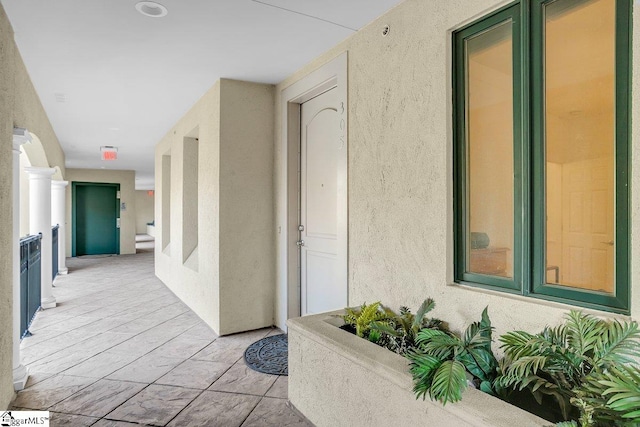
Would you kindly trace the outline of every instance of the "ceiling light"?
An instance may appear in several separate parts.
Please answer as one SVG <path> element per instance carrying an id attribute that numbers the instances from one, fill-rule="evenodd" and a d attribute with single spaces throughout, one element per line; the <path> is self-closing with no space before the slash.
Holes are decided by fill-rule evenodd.
<path id="1" fill-rule="evenodd" d="M 158 18 L 166 16 L 168 14 L 168 10 L 162 5 L 158 3 L 151 1 L 142 1 L 135 5 L 136 9 L 142 14 L 149 17 Z"/>

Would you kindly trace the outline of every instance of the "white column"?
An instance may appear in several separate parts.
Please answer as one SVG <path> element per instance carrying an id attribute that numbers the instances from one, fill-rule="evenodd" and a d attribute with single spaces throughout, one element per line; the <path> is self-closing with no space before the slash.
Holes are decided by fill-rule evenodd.
<path id="1" fill-rule="evenodd" d="M 41 250 L 41 307 L 44 309 L 56 307 L 56 300 L 53 295 L 52 286 L 52 241 L 51 218 L 51 177 L 56 172 L 54 168 L 29 167 L 24 170 L 29 174 L 30 196 L 30 233 L 35 234 L 42 233 Z"/>
<path id="2" fill-rule="evenodd" d="M 60 181 L 54 180 L 51 187 L 52 193 L 51 197 L 52 203 L 51 211 L 52 217 L 52 226 L 59 225 L 58 234 L 58 274 L 67 274 L 68 270 L 66 266 L 66 228 L 65 224 L 66 218 L 65 206 L 66 204 L 65 191 L 69 181 Z"/>
<path id="3" fill-rule="evenodd" d="M 13 235 L 12 239 L 13 249 L 13 342 L 13 379 L 14 389 L 17 391 L 24 389 L 28 378 L 28 372 L 25 366 L 21 364 L 20 347 L 21 330 L 20 329 L 21 321 L 20 317 L 21 313 L 21 308 L 20 265 L 20 234 L 19 230 L 20 226 L 20 172 L 19 167 L 20 145 L 26 141 L 14 137 L 13 148 Z"/>

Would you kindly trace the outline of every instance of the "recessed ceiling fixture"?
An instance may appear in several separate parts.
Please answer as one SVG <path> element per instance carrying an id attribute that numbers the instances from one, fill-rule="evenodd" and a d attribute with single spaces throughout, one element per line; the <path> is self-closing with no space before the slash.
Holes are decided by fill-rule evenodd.
<path id="1" fill-rule="evenodd" d="M 149 17 L 158 18 L 166 16 L 168 12 L 167 8 L 160 4 L 152 1 L 142 1 L 135 4 L 136 9 L 142 14 Z"/>

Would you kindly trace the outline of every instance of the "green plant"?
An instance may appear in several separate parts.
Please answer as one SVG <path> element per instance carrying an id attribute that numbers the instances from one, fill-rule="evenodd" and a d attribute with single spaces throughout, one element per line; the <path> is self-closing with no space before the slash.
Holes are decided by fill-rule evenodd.
<path id="1" fill-rule="evenodd" d="M 551 396 L 557 403 L 565 419 L 572 419 L 583 427 L 605 425 L 637 425 L 640 421 L 640 390 L 637 382 L 640 378 L 637 367 L 629 368 L 624 364 L 634 364 L 636 358 L 640 357 L 640 344 L 637 340 L 640 336 L 637 321 L 622 323 L 616 320 L 609 322 L 574 310 L 567 314 L 565 324 L 552 328 L 547 327 L 540 333 L 535 335 L 521 331 L 510 332 L 500 337 L 505 354 L 501 375 L 495 381 L 496 385 L 530 391 L 540 404 L 544 395 Z"/>
<path id="2" fill-rule="evenodd" d="M 418 334 L 416 340 L 417 348 L 408 352 L 407 356 L 411 361 L 411 371 L 414 382 L 414 392 L 417 398 L 429 395 L 431 399 L 440 401 L 444 404 L 461 400 L 463 392 L 467 385 L 467 372 L 472 375 L 477 386 L 483 391 L 496 395 L 500 391 L 495 389 L 493 383 L 497 375 L 497 361 L 491 349 L 492 326 L 488 315 L 487 308 L 485 308 L 480 322 L 475 322 L 468 326 L 461 338 L 452 333 L 436 329 L 422 329 Z"/>
<path id="3" fill-rule="evenodd" d="M 372 337 L 369 337 L 372 322 L 386 322 L 389 318 L 393 317 L 394 313 L 384 308 L 379 301 L 368 305 L 365 303 L 359 308 L 345 308 L 346 314 L 341 316 L 346 324 L 354 328 L 357 336 L 364 338 L 371 338 L 372 342 L 377 342 L 376 338 L 380 339 L 380 334 L 376 332 Z"/>
<path id="4" fill-rule="evenodd" d="M 432 298 L 428 298 L 422 304 L 414 315 L 408 307 L 400 307 L 400 313 L 395 315 L 388 320 L 383 322 L 378 321 L 371 323 L 371 331 L 378 331 L 382 335 L 378 343 L 399 354 L 406 354 L 408 350 L 415 348 L 417 335 L 421 329 L 431 328 L 440 328 L 442 324 L 441 320 L 433 318 L 427 318 L 426 314 L 435 308 L 435 303 Z"/>

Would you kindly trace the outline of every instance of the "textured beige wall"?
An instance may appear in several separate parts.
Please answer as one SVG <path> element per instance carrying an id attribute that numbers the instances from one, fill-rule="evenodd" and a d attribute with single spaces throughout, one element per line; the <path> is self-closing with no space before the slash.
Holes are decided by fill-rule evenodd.
<path id="1" fill-rule="evenodd" d="M 12 213 L 12 130 L 14 126 L 26 128 L 38 136 L 44 148 L 48 166 L 57 167 L 64 173 L 64 154 L 34 88 L 15 44 L 13 31 L 4 10 L 0 4 L 0 222 L 7 230 L 11 230 L 13 222 Z M 12 233 L 0 233 L 0 274 L 0 346 L 0 409 L 6 408 L 13 394 L 12 373 L 12 261 L 11 253 Z"/>
<path id="2" fill-rule="evenodd" d="M 65 176 L 65 156 L 57 138 L 45 112 L 40 100 L 32 84 L 22 59 L 18 53 L 15 57 L 15 75 L 14 89 L 17 94 L 14 101 L 14 124 L 18 127 L 26 128 L 38 137 L 44 151 L 48 165 L 32 161 L 32 166 L 57 167 L 61 170 L 63 176 Z M 23 147 L 29 155 L 30 147 Z M 42 154 L 38 157 L 42 159 Z"/>
<path id="3" fill-rule="evenodd" d="M 214 85 L 170 131 L 156 147 L 156 232 L 159 237 L 163 228 L 162 200 L 164 193 L 162 186 L 162 155 L 171 152 L 171 231 L 169 247 L 162 250 L 162 239 L 156 239 L 156 275 L 220 335 L 272 325 L 273 319 L 273 206 L 272 202 L 273 126 L 273 86 L 222 79 Z M 183 138 L 191 135 L 196 128 L 199 136 L 198 221 L 197 263 L 191 256 L 184 265 L 182 252 L 184 207 L 193 205 L 183 202 Z"/>
<path id="4" fill-rule="evenodd" d="M 13 225 L 12 198 L 12 158 L 13 101 L 15 97 L 13 81 L 12 77 L 15 75 L 15 64 L 13 60 L 16 50 L 13 38 L 13 31 L 0 4 L 0 222 L 6 230 L 12 230 Z M 0 410 L 8 408 L 9 403 L 13 396 L 12 363 L 12 306 L 12 232 L 0 233 L 0 264 L 0 330 Z"/>
<path id="5" fill-rule="evenodd" d="M 147 223 L 154 221 L 154 195 L 149 195 L 147 190 L 135 190 L 135 195 L 136 228 L 136 234 L 146 234 L 147 230 Z"/>
<path id="6" fill-rule="evenodd" d="M 461 329 L 469 322 L 478 318 L 486 305 L 499 334 L 515 327 L 537 332 L 543 325 L 559 322 L 570 306 L 522 297 L 452 285 L 452 155 L 451 84 L 451 31 L 505 3 L 492 0 L 450 0 L 445 2 L 416 0 L 406 1 L 314 61 L 277 86 L 275 105 L 279 105 L 282 90 L 344 51 L 348 51 L 349 61 L 349 304 L 353 305 L 380 300 L 395 308 L 404 305 L 416 308 L 427 295 L 435 298 L 437 305 L 433 315 L 448 320 L 454 329 Z M 632 167 L 632 254 L 640 250 L 640 242 L 636 235 L 640 227 L 640 167 Z M 285 248 L 277 247 L 277 293 L 286 288 L 282 259 Z M 633 112 L 640 108 L 639 96 L 640 64 L 637 60 L 633 66 L 634 84 Z M 634 58 L 640 58 L 640 7 L 635 9 Z M 284 153 L 280 152 L 280 126 L 276 125 L 275 170 L 280 173 Z M 640 155 L 640 124 L 633 122 L 633 159 Z M 640 260 L 632 255 L 632 284 L 640 282 Z M 640 318 L 640 292 L 632 292 L 632 317 Z M 284 206 L 276 206 L 276 226 L 285 227 Z M 390 25 L 391 31 L 385 38 L 381 34 L 383 25 Z M 281 123 L 280 111 L 276 108 L 276 124 Z M 276 182 L 276 201 L 282 190 Z"/>
<path id="7" fill-rule="evenodd" d="M 156 225 L 155 271 L 157 276 L 186 304 L 216 331 L 220 331 L 219 310 L 219 228 L 220 112 L 220 82 L 217 82 L 179 121 L 156 146 L 155 158 L 156 162 L 155 169 L 156 195 L 155 199 Z M 182 242 L 182 198 L 183 138 L 191 133 L 195 128 L 199 128 L 199 164 L 198 191 L 199 241 L 197 270 L 183 265 Z M 163 190 L 162 157 L 170 151 L 171 157 L 171 184 L 170 205 L 171 233 L 169 247 L 163 251 L 162 232 L 165 219 L 162 214 L 163 198 L 165 194 Z"/>
<path id="8" fill-rule="evenodd" d="M 274 273 L 275 269 L 273 219 L 273 86 L 222 79 L 221 83 L 220 138 L 220 326 L 222 333 L 233 333 L 273 325 Z"/>
<path id="9" fill-rule="evenodd" d="M 333 316 L 342 313 L 338 311 L 293 319 L 288 322 L 289 358 L 288 392 L 291 403 L 299 410 L 317 427 L 332 426 L 366 427 L 374 425 L 421 426 L 439 426 L 512 427 L 515 419 L 522 427 L 547 426 L 549 422 L 478 390 L 469 388 L 465 392 L 461 402 L 444 406 L 429 399 L 416 399 L 412 389 L 413 381 L 408 369 L 409 361 L 403 357 L 339 329 L 340 320 Z"/>
<path id="10" fill-rule="evenodd" d="M 121 224 L 120 231 L 120 254 L 135 254 L 136 214 L 135 191 L 135 172 L 126 170 L 78 169 L 67 169 L 66 174 L 66 180 L 70 182 L 66 190 L 66 219 L 67 223 L 66 232 L 66 256 L 71 257 L 72 239 L 72 182 L 114 183 L 120 184 L 121 202 L 126 203 L 126 211 L 120 211 Z"/>

